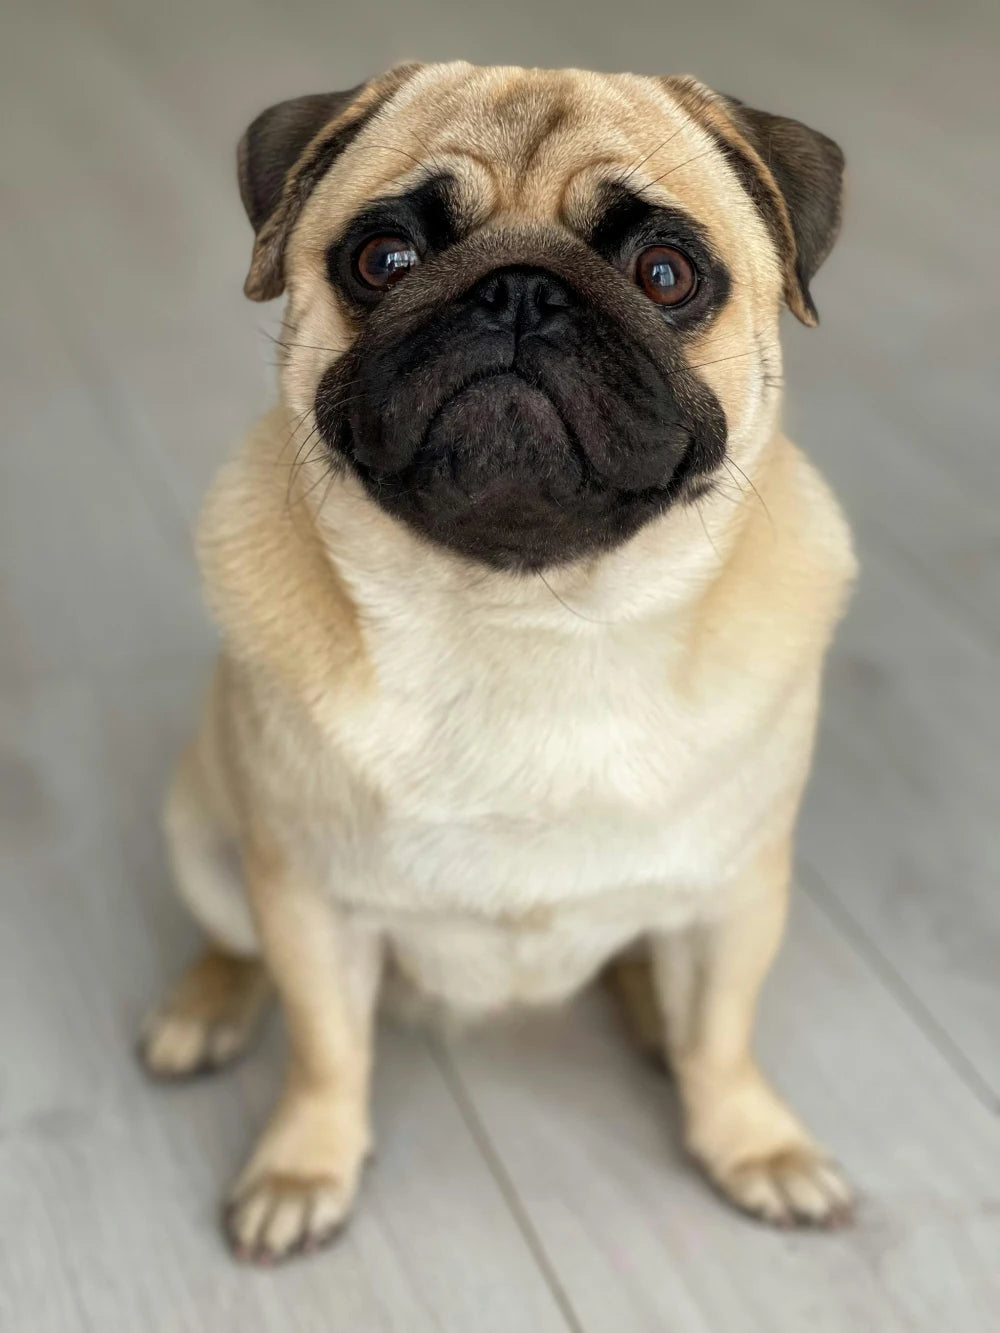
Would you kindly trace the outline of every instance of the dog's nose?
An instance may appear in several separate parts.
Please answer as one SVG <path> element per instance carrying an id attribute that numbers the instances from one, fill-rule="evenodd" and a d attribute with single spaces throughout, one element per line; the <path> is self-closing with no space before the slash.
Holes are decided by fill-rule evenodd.
<path id="1" fill-rule="evenodd" d="M 478 282 L 470 294 L 474 303 L 489 315 L 491 323 L 511 329 L 517 336 L 542 330 L 575 302 L 572 292 L 562 281 L 544 270 L 528 267 L 509 267 L 492 272 Z"/>

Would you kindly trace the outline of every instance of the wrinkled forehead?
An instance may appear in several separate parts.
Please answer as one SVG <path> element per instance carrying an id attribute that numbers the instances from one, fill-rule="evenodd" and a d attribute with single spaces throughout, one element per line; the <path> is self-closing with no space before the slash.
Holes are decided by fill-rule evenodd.
<path id="1" fill-rule="evenodd" d="M 559 176 L 606 157 L 610 163 L 629 159 L 651 133 L 661 132 L 684 119 L 663 93 L 657 94 L 648 80 L 570 70 L 563 71 L 441 67 L 419 78 L 392 110 L 394 120 L 406 120 L 408 111 L 415 119 L 428 149 L 435 152 L 465 154 L 486 164 L 504 191 L 515 195 L 531 179 Z"/>
<path id="2" fill-rule="evenodd" d="M 547 71 L 458 64 L 425 67 L 365 128 L 319 184 L 304 213 L 299 229 L 318 242 L 322 232 L 328 237 L 372 200 L 399 193 L 429 173 L 451 175 L 461 201 L 483 222 L 543 221 L 570 228 L 592 219 L 595 201 L 605 182 L 625 179 L 651 199 L 683 208 L 711 233 L 722 251 L 729 249 L 742 229 L 760 230 L 755 210 L 708 133 L 672 97 L 661 81 L 625 74 L 607 75 L 575 70 Z"/>

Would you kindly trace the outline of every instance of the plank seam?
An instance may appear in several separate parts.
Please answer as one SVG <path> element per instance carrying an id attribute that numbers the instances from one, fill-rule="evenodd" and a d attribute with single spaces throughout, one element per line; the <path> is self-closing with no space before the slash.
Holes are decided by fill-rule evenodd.
<path id="1" fill-rule="evenodd" d="M 506 1205 L 551 1293 L 556 1304 L 571 1333 L 586 1333 L 567 1292 L 549 1257 L 541 1238 L 521 1200 L 513 1180 L 474 1105 L 445 1045 L 438 1039 L 427 1037 L 428 1046 L 457 1105 L 464 1122 L 494 1178 Z"/>
<path id="2" fill-rule="evenodd" d="M 960 1080 L 984 1107 L 995 1116 L 1000 1115 L 1000 1094 L 980 1072 L 949 1032 L 845 905 L 832 891 L 824 878 L 808 860 L 804 858 L 796 881 L 837 932 L 869 967 L 876 977 L 912 1020 Z"/>

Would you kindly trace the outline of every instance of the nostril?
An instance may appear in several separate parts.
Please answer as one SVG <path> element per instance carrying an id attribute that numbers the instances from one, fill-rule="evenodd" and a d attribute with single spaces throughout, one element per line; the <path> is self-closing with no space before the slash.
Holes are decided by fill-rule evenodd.
<path id="1" fill-rule="evenodd" d="M 482 304 L 491 310 L 498 311 L 504 309 L 508 299 L 507 284 L 501 275 L 492 275 L 482 286 L 479 293 Z"/>
<path id="2" fill-rule="evenodd" d="M 498 321 L 510 326 L 517 335 L 539 330 L 558 314 L 575 304 L 574 293 L 556 277 L 540 269 L 512 267 L 493 272 L 483 277 L 470 293 L 473 303 L 489 313 L 491 326 Z"/>
<path id="3" fill-rule="evenodd" d="M 534 295 L 534 302 L 538 310 L 542 312 L 568 308 L 572 303 L 569 291 L 560 284 L 547 281 L 540 281 L 537 286 Z"/>

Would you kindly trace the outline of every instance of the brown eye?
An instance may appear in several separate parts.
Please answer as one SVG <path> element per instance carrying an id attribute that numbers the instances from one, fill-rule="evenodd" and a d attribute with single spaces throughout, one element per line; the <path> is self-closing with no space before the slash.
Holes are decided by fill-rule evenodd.
<path id="1" fill-rule="evenodd" d="M 420 257 L 412 242 L 397 236 L 377 236 L 368 240 L 357 252 L 354 263 L 357 276 L 367 286 L 377 289 L 385 289 L 397 282 L 412 268 L 420 263 Z"/>
<path id="2" fill-rule="evenodd" d="M 635 279 L 652 301 L 664 306 L 676 307 L 683 304 L 693 296 L 697 286 L 698 277 L 692 261 L 680 251 L 667 246 L 654 246 L 641 251 L 637 257 L 635 267 Z"/>

